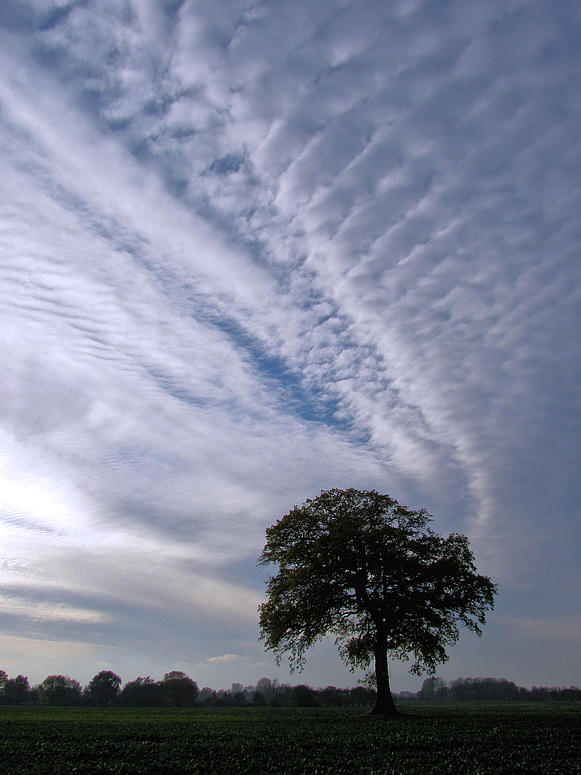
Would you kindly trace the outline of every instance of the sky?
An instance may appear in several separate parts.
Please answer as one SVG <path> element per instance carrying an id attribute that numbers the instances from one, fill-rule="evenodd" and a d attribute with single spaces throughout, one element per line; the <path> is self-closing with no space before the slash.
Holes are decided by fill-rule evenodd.
<path id="1" fill-rule="evenodd" d="M 581 5 L 569 0 L 0 0 L 0 668 L 36 683 L 57 672 L 87 683 L 99 670 L 112 669 L 125 681 L 178 669 L 215 690 L 268 677 L 315 686 L 353 686 L 360 679 L 342 664 L 331 639 L 313 648 L 302 675 L 277 665 L 259 640 L 258 609 L 269 573 L 256 567 L 268 527 L 295 506 L 329 488 L 375 489 L 434 516 L 433 530 L 467 534 L 479 569 L 498 584 L 497 602 L 480 639 L 464 632 L 439 677 L 500 676 L 527 687 L 580 685 L 581 622 L 581 267 Z M 393 689 L 418 690 L 423 680 L 392 664 Z"/>

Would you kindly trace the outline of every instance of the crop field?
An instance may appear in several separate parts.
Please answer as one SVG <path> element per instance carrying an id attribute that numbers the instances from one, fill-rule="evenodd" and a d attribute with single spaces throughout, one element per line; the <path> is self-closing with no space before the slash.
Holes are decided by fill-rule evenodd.
<path id="1" fill-rule="evenodd" d="M 0 708 L 0 770 L 3 775 L 102 773 L 157 775 L 230 775 L 234 773 L 341 775 L 518 775 L 581 775 L 581 704 L 468 705 L 406 705 L 404 718 L 393 720 L 376 719 L 354 709 L 174 709 Z"/>

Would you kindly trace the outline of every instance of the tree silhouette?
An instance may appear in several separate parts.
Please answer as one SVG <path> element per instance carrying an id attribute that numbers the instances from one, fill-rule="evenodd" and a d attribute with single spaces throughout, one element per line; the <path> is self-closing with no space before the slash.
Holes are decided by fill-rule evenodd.
<path id="1" fill-rule="evenodd" d="M 274 564 L 279 570 L 267 583 L 268 600 L 259 607 L 261 632 L 267 648 L 275 652 L 279 661 L 282 653 L 289 652 L 291 669 L 302 668 L 306 650 L 329 633 L 335 635 L 342 658 L 351 666 L 367 667 L 374 660 L 377 691 L 374 713 L 398 715 L 389 686 L 388 657 L 405 660 L 414 657 L 410 673 L 434 672 L 437 665 L 447 660 L 446 647 L 458 641 L 460 624 L 480 635 L 486 611 L 493 607 L 496 588 L 489 578 L 477 574 L 467 537 L 455 533 L 444 539 L 429 528 L 430 517 L 425 510 L 413 511 L 402 506 L 387 494 L 350 489 L 328 491 L 292 510 L 266 531 L 267 541 L 258 563 L 264 566 Z"/>

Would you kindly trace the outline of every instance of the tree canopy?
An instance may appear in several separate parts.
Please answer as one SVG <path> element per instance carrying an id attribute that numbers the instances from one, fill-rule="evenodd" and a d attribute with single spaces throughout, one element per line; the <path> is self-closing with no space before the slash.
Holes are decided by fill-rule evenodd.
<path id="1" fill-rule="evenodd" d="M 93 705 L 102 706 L 114 705 L 118 700 L 120 696 L 120 688 L 122 681 L 120 677 L 112 671 L 104 670 L 95 675 L 88 685 L 85 690 L 89 703 Z"/>
<path id="2" fill-rule="evenodd" d="M 168 705 L 181 707 L 194 705 L 196 701 L 198 690 L 197 683 L 188 676 L 183 671 L 172 671 L 165 674 L 161 683 L 165 700 Z"/>
<path id="3" fill-rule="evenodd" d="M 303 667 L 306 650 L 328 634 L 334 635 L 342 657 L 350 667 L 367 667 L 374 660 L 377 691 L 376 713 L 396 715 L 389 685 L 388 657 L 406 661 L 413 656 L 412 674 L 433 673 L 437 665 L 447 660 L 446 648 L 459 640 L 459 624 L 480 635 L 486 611 L 493 608 L 496 587 L 489 578 L 477 573 L 467 537 L 454 533 L 444 539 L 429 528 L 431 518 L 425 510 L 414 511 L 403 506 L 389 496 L 374 491 L 338 490 L 323 491 L 319 497 L 293 509 L 265 532 L 267 540 L 258 564 L 278 566 L 278 572 L 267 581 L 267 601 L 259 607 L 261 634 L 267 648 L 274 651 L 279 662 L 283 653 L 289 653 L 291 670 Z"/>
<path id="4" fill-rule="evenodd" d="M 59 675 L 49 675 L 42 683 L 39 687 L 44 701 L 48 704 L 67 706 L 80 704 L 82 700 L 82 688 L 79 682 L 67 676 Z"/>

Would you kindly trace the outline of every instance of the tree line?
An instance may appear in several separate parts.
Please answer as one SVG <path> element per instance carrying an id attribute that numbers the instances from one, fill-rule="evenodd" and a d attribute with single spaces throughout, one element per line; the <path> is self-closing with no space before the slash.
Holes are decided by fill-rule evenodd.
<path id="1" fill-rule="evenodd" d="M 41 684 L 31 687 L 26 676 L 20 675 L 15 678 L 9 679 L 5 671 L 0 670 L 0 704 L 9 705 L 32 704 L 40 705 L 77 706 L 83 705 L 104 707 L 118 705 L 139 705 L 187 707 L 195 705 L 198 694 L 198 687 L 195 681 L 181 671 L 167 672 L 161 681 L 154 681 L 151 677 L 139 678 L 122 686 L 122 679 L 112 671 L 100 671 L 84 688 L 76 679 L 63 675 L 49 675 Z"/>
<path id="2" fill-rule="evenodd" d="M 424 701 L 496 701 L 508 702 L 513 701 L 550 701 L 581 700 L 581 688 L 573 686 L 567 688 L 559 687 L 538 687 L 534 686 L 530 689 L 517 686 L 514 682 L 505 679 L 489 678 L 459 678 L 450 682 L 445 682 L 442 678 L 430 677 L 423 682 L 422 689 L 415 695 L 409 696 Z"/>
<path id="3" fill-rule="evenodd" d="M 325 705 L 368 707 L 375 703 L 375 690 L 362 686 L 349 689 L 340 689 L 330 686 L 323 689 L 315 689 L 303 684 L 295 686 L 280 683 L 275 679 L 261 678 L 255 686 L 244 686 L 240 683 L 233 683 L 231 690 L 215 690 L 209 687 L 199 688 L 196 682 L 182 671 L 172 671 L 165 674 L 162 680 L 156 681 L 149 676 L 140 677 L 123 685 L 120 677 L 112 671 L 101 671 L 84 687 L 76 680 L 66 675 L 50 675 L 41 684 L 31 687 L 26 676 L 19 675 L 15 678 L 9 678 L 4 670 L 0 670 L 0 705 L 50 705 L 54 706 L 143 707 L 281 706 L 310 707 Z"/>
<path id="4" fill-rule="evenodd" d="M 84 687 L 76 680 L 64 675 L 50 675 L 41 684 L 31 687 L 26 676 L 8 677 L 5 671 L 0 670 L 0 705 L 41 705 L 64 706 L 125 707 L 351 707 L 372 708 L 376 701 L 375 689 L 365 686 L 339 688 L 332 686 L 314 688 L 304 684 L 292 685 L 279 683 L 277 679 L 261 678 L 256 685 L 246 686 L 235 682 L 230 690 L 215 690 L 209 687 L 199 689 L 197 683 L 182 671 L 170 671 L 159 682 L 150 677 L 140 677 L 123 685 L 120 677 L 112 671 L 101 671 Z M 394 695 L 398 700 L 431 702 L 452 701 L 553 701 L 581 700 L 581 687 L 535 687 L 524 689 L 505 679 L 487 678 L 461 678 L 448 682 L 436 677 L 430 677 L 424 681 L 421 689 L 417 693 L 403 692 Z"/>

